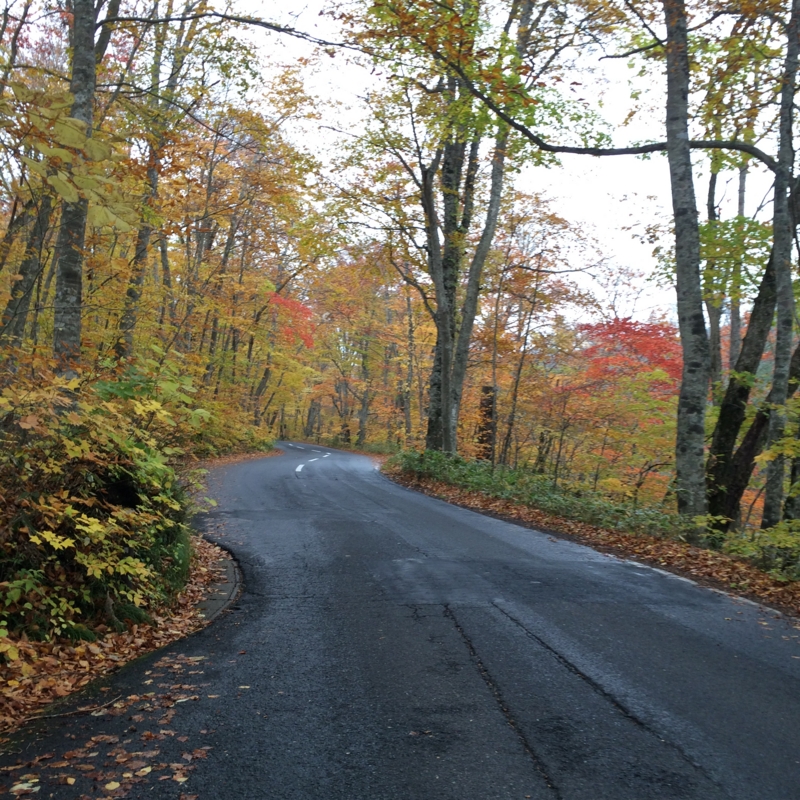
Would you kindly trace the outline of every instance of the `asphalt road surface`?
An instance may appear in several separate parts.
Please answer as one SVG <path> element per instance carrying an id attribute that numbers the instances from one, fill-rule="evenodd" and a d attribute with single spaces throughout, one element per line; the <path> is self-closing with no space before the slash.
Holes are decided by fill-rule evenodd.
<path id="1" fill-rule="evenodd" d="M 128 697 L 124 711 L 58 718 L 14 744 L 3 765 L 51 756 L 9 774 L 40 788 L 39 797 L 113 796 L 237 800 L 479 800 L 520 798 L 579 800 L 718 800 L 792 800 L 800 795 L 800 632 L 788 619 L 663 572 L 596 553 L 588 548 L 439 502 L 393 484 L 377 472 L 370 459 L 307 444 L 285 443 L 283 457 L 247 461 L 219 469 L 210 478 L 219 506 L 201 524 L 236 554 L 244 575 L 244 591 L 237 604 L 203 632 L 128 667 L 97 690 L 97 698 Z"/>

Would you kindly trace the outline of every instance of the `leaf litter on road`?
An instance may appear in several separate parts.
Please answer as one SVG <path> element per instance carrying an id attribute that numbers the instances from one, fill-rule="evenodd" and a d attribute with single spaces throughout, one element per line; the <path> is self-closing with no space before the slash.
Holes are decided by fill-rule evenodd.
<path id="1" fill-rule="evenodd" d="M 154 781 L 170 781 L 181 786 L 190 780 L 196 761 L 206 759 L 212 747 L 206 746 L 185 749 L 181 753 L 181 760 L 170 762 L 164 759 L 159 742 L 174 738 L 182 743 L 189 741 L 189 737 L 166 725 L 172 724 L 182 701 L 199 701 L 199 685 L 180 680 L 190 673 L 203 674 L 196 668 L 205 658 L 177 654 L 162 656 L 148 672 L 156 678 L 171 676 L 172 682 L 164 683 L 162 690 L 131 694 L 108 707 L 104 712 L 110 717 L 126 717 L 137 724 L 129 726 L 123 735 L 97 734 L 86 739 L 81 746 L 71 745 L 60 754 L 46 753 L 29 760 L 0 768 L 0 793 L 20 797 L 36 795 L 45 787 L 49 796 L 60 797 L 53 789 L 59 785 L 72 787 L 84 797 L 99 795 L 108 798 L 125 798 L 134 786 Z M 197 795 L 181 794 L 188 800 Z M 7 775 L 12 783 L 2 782 Z"/>

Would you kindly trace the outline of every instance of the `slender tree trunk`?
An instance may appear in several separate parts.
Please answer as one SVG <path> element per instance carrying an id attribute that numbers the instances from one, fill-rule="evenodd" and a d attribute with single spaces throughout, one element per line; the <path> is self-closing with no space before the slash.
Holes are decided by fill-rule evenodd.
<path id="1" fill-rule="evenodd" d="M 497 461 L 497 441 L 498 419 L 497 403 L 498 383 L 497 375 L 498 369 L 498 347 L 500 320 L 499 321 L 500 306 L 505 275 L 505 270 L 502 270 L 499 276 L 497 288 L 497 292 L 494 305 L 494 313 L 492 343 L 491 370 L 491 378 L 494 389 L 495 397 L 493 411 L 492 426 L 493 434 L 490 458 L 493 468 Z"/>
<path id="2" fill-rule="evenodd" d="M 667 30 L 667 149 L 670 173 L 675 230 L 677 304 L 683 359 L 683 371 L 679 400 L 676 443 L 676 491 L 679 511 L 683 516 L 692 517 L 706 513 L 704 461 L 705 414 L 709 380 L 709 343 L 704 319 L 700 263 L 698 214 L 694 188 L 688 128 L 688 104 L 690 75 L 685 8 L 683 0 L 663 0 Z"/>
<path id="3" fill-rule="evenodd" d="M 786 423 L 786 405 L 793 340 L 794 300 L 791 265 L 793 242 L 789 197 L 794 161 L 793 136 L 793 123 L 795 89 L 800 51 L 800 0 L 793 0 L 787 35 L 787 45 L 780 102 L 778 168 L 776 172 L 774 188 L 773 239 L 777 294 L 776 337 L 772 391 L 774 407 L 769 420 L 768 447 L 776 447 L 783 437 Z M 762 528 L 772 527 L 781 520 L 784 496 L 784 457 L 778 453 L 767 464 Z"/>
<path id="4" fill-rule="evenodd" d="M 15 198 L 12 207 L 10 220 L 0 245 L 0 273 L 3 270 L 7 262 L 8 256 L 17 237 L 30 223 L 34 216 L 34 212 L 37 208 L 37 203 L 40 205 L 43 198 L 37 198 L 35 197 L 26 201 L 21 211 L 19 207 L 20 203 L 19 198 Z"/>
<path id="5" fill-rule="evenodd" d="M 125 301 L 119 327 L 120 336 L 115 344 L 115 353 L 118 358 L 128 358 L 132 354 L 134 330 L 138 320 L 138 312 L 142 291 L 152 230 L 152 226 L 149 221 L 153 213 L 152 206 L 157 196 L 159 175 L 157 149 L 151 146 L 149 150 L 147 175 L 148 179 L 148 188 L 143 204 L 142 214 L 137 235 L 131 277 L 127 287 Z"/>
<path id="6" fill-rule="evenodd" d="M 730 478 L 722 509 L 723 515 L 730 520 L 736 520 L 739 515 L 741 500 L 751 478 L 757 456 L 762 453 L 767 442 L 772 404 L 772 392 L 770 392 L 751 423 L 732 459 Z M 791 399 L 800 384 L 800 345 L 793 352 L 790 367 L 790 379 L 787 397 Z"/>
<path id="7" fill-rule="evenodd" d="M 730 377 L 720 408 L 712 439 L 707 466 L 708 511 L 715 519 L 714 527 L 721 532 L 725 532 L 734 518 L 729 513 L 732 505 L 738 509 L 738 501 L 727 495 L 736 493 L 731 484 L 735 473 L 742 470 L 734 465 L 733 456 L 736 443 L 746 416 L 748 402 L 754 377 L 762 358 L 772 324 L 776 300 L 774 257 L 772 253 L 766 266 L 751 312 L 750 319 L 733 373 Z"/>
<path id="8" fill-rule="evenodd" d="M 416 348 L 415 339 L 415 330 L 411 298 L 406 288 L 406 312 L 408 324 L 407 329 L 407 363 L 404 388 L 403 387 L 404 413 L 405 443 L 408 447 L 412 438 L 412 395 L 414 376 L 414 360 Z"/>
<path id="9" fill-rule="evenodd" d="M 370 343 L 368 337 L 361 342 L 361 380 L 363 383 L 363 388 L 360 399 L 361 403 L 357 414 L 358 422 L 358 429 L 356 441 L 356 446 L 360 448 L 365 444 L 367 437 L 367 430 L 369 415 L 370 405 L 373 398 L 373 394 L 370 389 L 371 374 L 370 359 Z"/>
<path id="10" fill-rule="evenodd" d="M 709 261 L 707 269 L 709 276 L 705 290 L 705 302 L 709 323 L 710 375 L 712 398 L 715 405 L 719 405 L 723 393 L 722 378 L 722 355 L 721 324 L 723 301 L 722 292 L 714 284 L 714 275 L 717 269 L 716 261 Z M 718 220 L 716 204 L 716 195 L 717 173 L 717 165 L 712 163 L 712 171 L 710 175 L 707 202 L 708 222 L 714 226 Z"/>
<path id="11" fill-rule="evenodd" d="M 478 458 L 492 462 L 495 448 L 495 438 L 496 394 L 495 386 L 491 384 L 481 386 L 481 396 L 479 410 L 479 420 L 476 439 L 478 447 Z"/>
<path id="12" fill-rule="evenodd" d="M 18 277 L 12 285 L 8 302 L 0 320 L 0 342 L 18 344 L 23 337 L 32 294 L 43 267 L 42 256 L 51 221 L 53 203 L 50 195 L 45 195 L 40 198 L 38 212 L 28 238 L 25 255 L 18 269 Z"/>
<path id="13" fill-rule="evenodd" d="M 53 351 L 63 370 L 69 371 L 80 362 L 81 336 L 82 287 L 85 234 L 88 202 L 80 198 L 76 203 L 64 201 L 62 205 L 60 231 L 56 248 L 56 277 Z M 96 56 L 94 43 L 96 16 L 93 0 L 73 0 L 72 54 L 70 90 L 74 98 L 70 116 L 86 124 L 86 135 L 91 137 L 96 83 Z"/>
<path id="14" fill-rule="evenodd" d="M 519 360 L 515 372 L 511 395 L 511 403 L 506 425 L 506 431 L 499 458 L 501 464 L 507 465 L 516 419 L 521 380 L 527 353 L 527 348 L 532 320 L 535 309 L 535 301 L 527 315 L 522 341 L 522 346 Z"/>
<path id="15" fill-rule="evenodd" d="M 741 351 L 741 316 L 740 299 L 742 284 L 742 260 L 738 257 L 734 263 L 732 276 L 730 298 L 730 333 L 729 356 L 729 369 L 733 370 Z M 740 225 L 744 222 L 746 189 L 747 165 L 743 165 L 739 171 L 737 216 Z"/>
<path id="16" fill-rule="evenodd" d="M 499 216 L 504 182 L 506 149 L 509 135 L 504 131 L 496 138 L 492 167 L 489 201 L 482 233 L 471 262 L 467 279 L 467 284 L 453 363 L 453 376 L 451 382 L 452 399 L 450 405 L 450 415 L 451 439 L 455 442 L 473 328 L 479 301 L 483 271 L 496 231 Z"/>
<path id="17" fill-rule="evenodd" d="M 162 232 L 159 237 L 159 246 L 162 284 L 164 292 L 159 320 L 159 327 L 163 330 L 165 319 L 168 315 L 171 328 L 175 328 L 177 324 L 176 312 L 173 291 L 168 245 L 166 235 Z"/>

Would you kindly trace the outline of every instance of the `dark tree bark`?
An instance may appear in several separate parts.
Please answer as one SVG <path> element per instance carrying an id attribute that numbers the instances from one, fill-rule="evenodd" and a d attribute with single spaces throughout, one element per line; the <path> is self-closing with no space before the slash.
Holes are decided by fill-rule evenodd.
<path id="1" fill-rule="evenodd" d="M 25 254 L 17 271 L 19 276 L 12 285 L 9 298 L 0 320 L 0 342 L 15 344 L 20 343 L 24 334 L 30 303 L 34 288 L 43 268 L 42 257 L 48 232 L 50 228 L 53 206 L 51 195 L 45 195 L 40 198 L 39 206 L 33 226 L 28 237 Z"/>
<path id="2" fill-rule="evenodd" d="M 737 520 L 742 497 L 749 484 L 755 464 L 756 457 L 763 451 L 768 439 L 769 426 L 773 396 L 770 391 L 764 403 L 758 411 L 743 438 L 732 459 L 729 482 L 721 506 L 722 515 L 728 520 Z M 792 356 L 790 366 L 790 376 L 787 399 L 791 398 L 797 390 L 800 380 L 800 347 L 797 347 Z"/>
<path id="3" fill-rule="evenodd" d="M 0 273 L 4 269 L 11 249 L 17 237 L 32 221 L 42 198 L 32 197 L 20 208 L 21 203 L 18 198 L 14 198 L 10 219 L 6 230 L 0 243 Z"/>
<path id="4" fill-rule="evenodd" d="M 114 348 L 117 358 L 129 358 L 133 349 L 133 336 L 138 318 L 138 309 L 141 296 L 152 230 L 149 220 L 150 207 L 157 194 L 158 180 L 157 152 L 151 147 L 149 151 L 148 180 L 148 191 L 144 203 L 143 217 L 137 233 L 131 276 L 126 292 L 125 300 L 119 326 L 119 335 Z"/>
<path id="5" fill-rule="evenodd" d="M 508 127 L 502 123 L 494 144 L 488 206 L 480 239 L 464 276 L 465 241 L 472 225 L 475 187 L 477 177 L 480 137 L 475 137 L 467 148 L 465 133 L 455 128 L 430 165 L 422 168 L 419 182 L 426 227 L 428 270 L 433 282 L 436 301 L 435 321 L 437 333 L 433 367 L 429 383 L 428 427 L 425 446 L 429 449 L 457 452 L 457 429 L 472 333 L 480 293 L 482 272 L 496 231 L 504 182 Z M 526 0 L 513 8 L 507 30 L 518 15 L 517 52 L 521 56 L 530 37 L 533 2 Z M 461 78 L 450 77 L 446 86 L 453 103 L 462 99 L 469 93 Z M 437 173 L 441 184 L 442 220 L 437 211 L 435 189 Z M 465 276 L 462 305 L 458 308 L 457 291 Z"/>
<path id="6" fill-rule="evenodd" d="M 708 513 L 717 519 L 713 526 L 721 531 L 727 530 L 734 517 L 729 513 L 732 507 L 738 509 L 738 500 L 732 484 L 735 474 L 741 473 L 741 467 L 734 464 L 733 457 L 735 445 L 745 419 L 748 402 L 754 377 L 762 358 L 773 320 L 776 298 L 774 259 L 772 254 L 764 271 L 758 293 L 754 302 L 748 326 L 733 373 L 730 377 L 721 405 L 711 444 L 707 465 Z"/>
<path id="7" fill-rule="evenodd" d="M 493 461 L 496 437 L 496 389 L 494 385 L 483 385 L 481 389 L 481 397 L 479 411 L 479 421 L 477 433 L 478 457 L 485 460 Z"/>

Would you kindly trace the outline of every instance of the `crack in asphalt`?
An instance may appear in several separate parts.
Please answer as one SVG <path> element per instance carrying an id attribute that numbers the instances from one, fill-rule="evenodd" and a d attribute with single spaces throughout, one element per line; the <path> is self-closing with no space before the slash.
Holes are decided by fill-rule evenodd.
<path id="1" fill-rule="evenodd" d="M 534 641 L 547 651 L 569 671 L 581 679 L 597 694 L 608 702 L 624 716 L 638 726 L 664 744 L 674 750 L 689 764 L 720 789 L 725 789 L 707 770 L 675 741 L 665 739 L 661 734 L 638 716 L 610 691 L 604 687 L 541 637 L 530 630 L 523 623 L 493 601 L 492 606 L 523 631 L 526 636 Z"/>
<path id="2" fill-rule="evenodd" d="M 508 724 L 517 736 L 523 748 L 533 763 L 537 771 L 543 779 L 556 800 L 564 800 L 562 793 L 549 774 L 542 758 L 538 755 L 514 717 L 498 685 L 482 661 L 472 641 L 457 619 L 449 604 L 444 604 L 443 609 L 444 616 L 451 621 L 464 642 L 481 677 L 487 686 Z"/>

